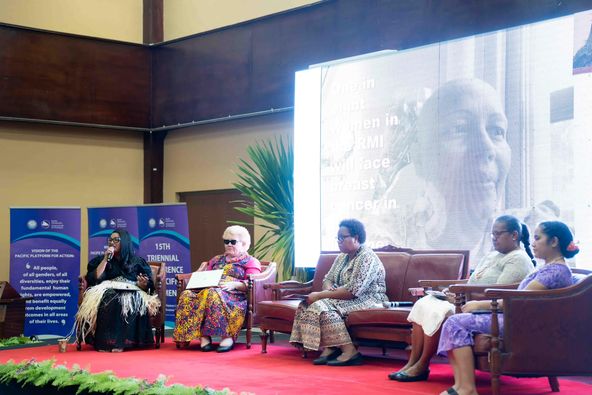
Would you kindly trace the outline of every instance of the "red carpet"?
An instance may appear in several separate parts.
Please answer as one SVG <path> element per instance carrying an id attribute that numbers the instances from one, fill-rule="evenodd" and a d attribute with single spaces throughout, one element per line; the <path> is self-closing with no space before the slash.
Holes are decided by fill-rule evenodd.
<path id="1" fill-rule="evenodd" d="M 131 376 L 153 380 L 161 373 L 169 377 L 168 384 L 177 383 L 207 386 L 219 390 L 225 388 L 238 392 L 245 391 L 260 394 L 384 394 L 388 393 L 405 394 L 437 394 L 452 385 L 452 370 L 448 364 L 432 364 L 429 381 L 421 383 L 399 383 L 388 380 L 387 374 L 403 365 L 404 361 L 379 357 L 379 349 L 364 349 L 366 363 L 362 366 L 342 367 L 312 366 L 312 355 L 304 361 L 296 349 L 285 345 L 269 345 L 267 354 L 260 354 L 260 345 L 256 344 L 248 351 L 244 344 L 238 344 L 230 353 L 219 354 L 214 352 L 204 353 L 197 350 L 197 342 L 188 350 L 178 350 L 168 338 L 159 350 L 139 350 L 120 353 L 99 353 L 84 345 L 82 352 L 77 352 L 74 345 L 69 345 L 67 353 L 59 354 L 56 345 L 0 351 L 0 364 L 12 359 L 17 362 L 34 358 L 39 361 L 54 358 L 70 367 L 75 363 L 93 372 L 111 370 L 121 377 Z M 522 379 L 502 377 L 502 394 L 551 394 L 546 378 Z M 560 379 L 561 395 L 592 393 L 592 385 Z M 490 394 L 488 374 L 478 373 L 479 394 Z"/>

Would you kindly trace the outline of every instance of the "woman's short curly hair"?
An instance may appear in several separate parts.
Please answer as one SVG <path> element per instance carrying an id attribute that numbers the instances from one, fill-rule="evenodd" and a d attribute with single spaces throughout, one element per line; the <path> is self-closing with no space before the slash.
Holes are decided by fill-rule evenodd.
<path id="1" fill-rule="evenodd" d="M 359 220 L 355 219 L 344 219 L 339 223 L 339 227 L 346 227 L 349 231 L 352 236 L 358 236 L 358 240 L 362 245 L 366 240 L 366 233 L 364 225 Z"/>
<path id="2" fill-rule="evenodd" d="M 233 225 L 226 228 L 223 234 L 223 239 L 231 239 L 235 238 L 243 242 L 245 249 L 249 248 L 251 243 L 251 239 L 250 235 L 248 231 L 245 227 L 237 225 Z"/>

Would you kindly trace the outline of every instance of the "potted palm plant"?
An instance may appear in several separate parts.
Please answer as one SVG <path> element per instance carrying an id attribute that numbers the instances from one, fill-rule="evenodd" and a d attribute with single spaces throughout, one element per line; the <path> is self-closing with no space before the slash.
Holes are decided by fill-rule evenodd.
<path id="1" fill-rule="evenodd" d="M 240 180 L 232 185 L 241 192 L 245 199 L 237 201 L 240 205 L 234 208 L 244 214 L 252 216 L 257 225 L 264 229 L 264 233 L 255 245 L 252 252 L 254 256 L 270 256 L 278 265 L 278 280 L 283 281 L 291 278 L 294 272 L 294 238 L 293 215 L 294 210 L 293 197 L 293 175 L 294 161 L 292 144 L 289 139 L 285 144 L 282 138 L 255 143 L 247 148 L 248 160 L 239 159 L 237 175 Z M 231 221 L 236 224 L 247 225 L 255 225 L 235 221 Z"/>

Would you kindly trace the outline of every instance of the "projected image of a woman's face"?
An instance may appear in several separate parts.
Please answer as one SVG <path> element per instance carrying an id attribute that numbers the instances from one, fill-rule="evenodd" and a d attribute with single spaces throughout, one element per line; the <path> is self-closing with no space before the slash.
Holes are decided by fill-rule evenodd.
<path id="1" fill-rule="evenodd" d="M 498 95 L 492 87 L 479 80 L 456 80 L 443 85 L 425 104 L 419 123 L 420 160 L 418 164 L 418 172 L 433 186 L 443 199 L 447 218 L 445 228 L 442 232 L 453 238 L 466 232 L 479 231 L 492 216 L 499 203 L 510 165 L 511 151 L 506 139 L 507 121 Z"/>

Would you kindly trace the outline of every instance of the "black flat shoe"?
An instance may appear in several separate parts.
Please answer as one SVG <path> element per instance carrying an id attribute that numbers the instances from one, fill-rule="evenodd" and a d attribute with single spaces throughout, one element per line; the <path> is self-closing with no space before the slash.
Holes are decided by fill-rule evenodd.
<path id="1" fill-rule="evenodd" d="M 218 347 L 217 351 L 218 353 L 227 352 L 233 349 L 234 345 L 234 343 L 229 346 L 222 346 Z"/>
<path id="2" fill-rule="evenodd" d="M 342 354 L 342 353 L 341 349 L 337 349 L 333 351 L 333 352 L 326 356 L 322 356 L 318 358 L 313 360 L 313 365 L 325 365 L 329 362 L 328 361 L 336 359 L 338 356 Z"/>
<path id="3" fill-rule="evenodd" d="M 211 343 L 206 344 L 208 345 L 203 346 L 200 348 L 202 352 L 208 352 L 213 351 L 215 350 L 215 346 Z"/>
<path id="4" fill-rule="evenodd" d="M 345 361 L 340 361 L 336 359 L 332 360 L 327 361 L 327 366 L 348 366 L 361 365 L 363 362 L 363 358 L 361 354 L 357 353 L 349 359 Z"/>
<path id="5" fill-rule="evenodd" d="M 401 382 L 410 382 L 427 381 L 430 373 L 429 369 L 416 376 L 411 376 L 409 375 L 405 372 L 400 372 L 389 374 L 389 379 Z"/>

